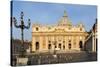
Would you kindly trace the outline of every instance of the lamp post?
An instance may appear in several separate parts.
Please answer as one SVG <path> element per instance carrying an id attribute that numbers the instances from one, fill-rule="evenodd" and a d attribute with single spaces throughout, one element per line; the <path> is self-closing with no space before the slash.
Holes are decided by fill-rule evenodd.
<path id="1" fill-rule="evenodd" d="M 26 57 L 24 55 L 25 51 L 24 46 L 24 29 L 29 29 L 31 24 L 30 21 L 30 19 L 28 19 L 28 25 L 26 26 L 25 27 L 23 19 L 24 13 L 22 11 L 20 15 L 22 16 L 20 17 L 21 21 L 20 19 L 21 24 L 19 25 L 17 25 L 17 21 L 15 17 L 13 19 L 14 25 L 16 28 L 20 28 L 21 30 L 21 41 L 22 39 L 21 44 L 22 44 L 21 49 L 21 56 L 24 57 Z"/>

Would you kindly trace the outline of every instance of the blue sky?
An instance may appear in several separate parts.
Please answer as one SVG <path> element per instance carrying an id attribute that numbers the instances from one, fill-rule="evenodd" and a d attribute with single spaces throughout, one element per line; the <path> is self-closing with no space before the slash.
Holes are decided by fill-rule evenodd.
<path id="1" fill-rule="evenodd" d="M 32 25 L 33 23 L 37 23 L 37 22 L 41 24 L 56 24 L 59 19 L 63 16 L 64 12 L 65 9 L 66 11 L 68 16 L 70 21 L 71 21 L 73 25 L 76 25 L 81 22 L 82 23 L 84 24 L 86 31 L 89 31 L 92 27 L 95 22 L 95 20 L 97 17 L 97 7 L 94 5 L 81 5 L 69 4 L 65 4 L 49 3 L 38 2 L 24 1 L 13 1 L 13 17 L 16 17 L 18 24 L 20 24 L 20 12 L 23 11 L 24 13 L 24 17 L 25 25 L 29 24 L 27 22 L 30 17 L 31 21 L 31 26 L 29 30 L 25 29 L 24 32 L 24 40 L 31 40 L 32 34 Z M 21 39 L 21 34 L 20 29 L 16 29 L 13 25 L 13 37 L 17 39 Z"/>

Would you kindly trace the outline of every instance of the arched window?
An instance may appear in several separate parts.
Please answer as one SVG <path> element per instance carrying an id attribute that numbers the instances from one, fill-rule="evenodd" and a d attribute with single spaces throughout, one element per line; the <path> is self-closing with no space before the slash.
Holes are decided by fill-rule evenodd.
<path id="1" fill-rule="evenodd" d="M 65 49 L 65 45 L 63 45 L 63 49 Z"/>
<path id="2" fill-rule="evenodd" d="M 57 48 L 56 44 L 55 47 L 56 48 Z"/>
<path id="3" fill-rule="evenodd" d="M 60 42 L 59 47 L 61 50 L 61 44 Z"/>
<path id="4" fill-rule="evenodd" d="M 70 45 L 69 43 L 68 48 L 71 49 L 71 44 Z"/>
<path id="5" fill-rule="evenodd" d="M 48 49 L 51 49 L 51 44 L 48 44 Z"/>
<path id="6" fill-rule="evenodd" d="M 36 44 L 36 50 L 39 50 L 39 42 L 36 42 L 35 46 Z"/>
<path id="7" fill-rule="evenodd" d="M 51 43 L 50 39 L 48 42 L 49 43 Z"/>
<path id="8" fill-rule="evenodd" d="M 79 43 L 79 47 L 82 48 L 83 47 L 82 42 L 81 40 Z"/>
<path id="9" fill-rule="evenodd" d="M 96 52 L 98 47 L 97 46 L 98 41 L 96 37 Z"/>
<path id="10" fill-rule="evenodd" d="M 82 31 L 82 28 L 80 28 L 80 31 Z"/>
<path id="11" fill-rule="evenodd" d="M 38 29 L 40 28 L 36 27 L 36 31 L 40 30 Z"/>
<path id="12" fill-rule="evenodd" d="M 71 30 L 71 27 L 67 28 L 70 30 Z"/>
<path id="13" fill-rule="evenodd" d="M 69 40 L 69 44 L 71 41 L 72 40 Z"/>

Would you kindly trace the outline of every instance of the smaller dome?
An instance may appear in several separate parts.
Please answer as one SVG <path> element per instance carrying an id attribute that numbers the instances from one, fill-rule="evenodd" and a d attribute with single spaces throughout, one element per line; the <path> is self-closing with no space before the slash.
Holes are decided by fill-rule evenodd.
<path id="1" fill-rule="evenodd" d="M 79 27 L 83 27 L 85 26 L 81 23 L 83 22 L 79 22 L 77 26 Z"/>
<path id="2" fill-rule="evenodd" d="M 41 27 L 41 24 L 39 22 L 35 22 L 32 26 L 32 27 L 36 27 L 37 26 Z"/>

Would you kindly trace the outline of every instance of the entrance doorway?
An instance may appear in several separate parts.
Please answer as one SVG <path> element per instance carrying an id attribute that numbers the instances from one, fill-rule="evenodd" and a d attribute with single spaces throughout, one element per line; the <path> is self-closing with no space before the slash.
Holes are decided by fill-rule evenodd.
<path id="1" fill-rule="evenodd" d="M 61 44 L 60 42 L 59 47 L 61 50 Z"/>
<path id="2" fill-rule="evenodd" d="M 80 50 L 82 50 L 83 46 L 82 40 L 81 42 L 80 40 L 79 45 Z"/>
<path id="3" fill-rule="evenodd" d="M 51 49 L 51 44 L 48 44 L 48 49 Z"/>
<path id="4" fill-rule="evenodd" d="M 36 50 L 39 50 L 39 42 L 36 42 L 35 46 L 36 44 Z"/>
<path id="5" fill-rule="evenodd" d="M 70 45 L 69 43 L 68 48 L 71 49 L 71 44 Z"/>

